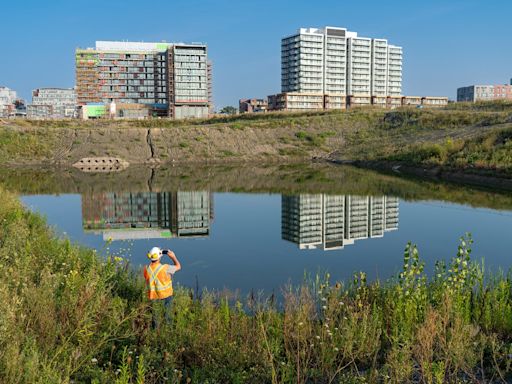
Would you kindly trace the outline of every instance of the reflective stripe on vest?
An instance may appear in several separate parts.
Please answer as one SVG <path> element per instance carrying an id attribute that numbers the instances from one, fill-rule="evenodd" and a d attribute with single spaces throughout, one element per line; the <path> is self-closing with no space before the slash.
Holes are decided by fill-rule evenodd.
<path id="1" fill-rule="evenodd" d="M 164 283 L 158 278 L 158 274 L 164 269 L 165 265 L 159 265 L 153 272 L 150 267 L 151 266 L 146 266 L 146 272 L 148 277 L 146 282 L 148 287 L 148 297 L 151 299 L 162 299 L 171 296 L 173 292 L 172 287 L 172 281 L 170 277 L 168 278 L 169 280 Z"/>

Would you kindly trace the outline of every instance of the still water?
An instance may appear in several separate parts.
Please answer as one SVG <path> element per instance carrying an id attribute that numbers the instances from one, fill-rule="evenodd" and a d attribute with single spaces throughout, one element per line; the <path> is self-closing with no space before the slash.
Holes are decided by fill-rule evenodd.
<path id="1" fill-rule="evenodd" d="M 102 254 L 109 252 L 126 257 L 136 268 L 146 263 L 146 253 L 153 246 L 173 249 L 184 267 L 174 278 L 178 283 L 186 286 L 221 290 L 225 288 L 244 294 L 252 290 L 270 292 L 279 290 L 287 283 L 299 284 L 305 275 L 328 271 L 334 280 L 349 279 L 355 271 L 365 271 L 370 279 L 387 279 L 401 269 L 404 248 L 408 240 L 417 243 L 427 271 L 431 271 L 436 260 L 449 260 L 456 252 L 460 236 L 471 231 L 474 240 L 472 257 L 485 260 L 486 269 L 507 269 L 512 266 L 512 197 L 502 193 L 420 181 L 415 181 L 358 170 L 315 167 L 304 169 L 255 171 L 251 170 L 194 170 L 194 175 L 152 170 L 148 182 L 120 173 L 103 185 L 99 176 L 78 176 L 74 174 L 59 186 L 57 182 L 50 188 L 21 188 L 22 200 L 27 207 L 44 215 L 57 232 L 77 243 L 95 248 Z M 24 185 L 23 177 L 35 179 L 34 175 L 8 175 L 11 181 L 18 176 L 17 184 Z"/>

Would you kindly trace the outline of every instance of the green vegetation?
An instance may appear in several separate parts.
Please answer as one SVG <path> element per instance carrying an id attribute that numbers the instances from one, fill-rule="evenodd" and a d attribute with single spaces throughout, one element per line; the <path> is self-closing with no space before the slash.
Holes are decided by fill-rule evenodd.
<path id="1" fill-rule="evenodd" d="M 345 111 L 318 111 L 290 113 L 283 112 L 217 116 L 209 119 L 183 120 L 157 119 L 153 120 L 43 121 L 8 120 L 0 122 L 0 164 L 36 164 L 57 163 L 70 165 L 93 152 L 102 157 L 108 151 L 112 156 L 121 158 L 132 164 L 148 163 L 147 133 L 153 128 L 152 142 L 156 148 L 171 148 L 170 152 L 157 150 L 151 160 L 179 159 L 181 163 L 202 161 L 247 162 L 287 162 L 321 158 L 336 160 L 371 161 L 399 161 L 415 166 L 437 166 L 482 172 L 491 172 L 494 176 L 509 177 L 511 172 L 510 133 L 512 129 L 512 102 L 489 102 L 472 104 L 456 103 L 442 109 L 421 109 L 406 107 L 390 111 L 372 108 L 362 108 Z M 227 152 L 236 154 L 227 156 Z"/>
<path id="2" fill-rule="evenodd" d="M 501 274 L 484 277 L 482 267 L 470 260 L 471 237 L 462 238 L 457 252 L 449 264 L 438 263 L 431 280 L 425 276 L 423 263 L 415 246 L 408 244 L 405 251 L 403 270 L 394 278 L 386 282 L 367 283 L 365 273 L 356 274 L 350 282 L 329 282 L 329 276 L 306 280 L 302 286 L 284 288 L 281 300 L 251 296 L 245 299 L 207 292 L 197 295 L 185 288 L 177 289 L 170 322 L 156 332 L 151 330 L 149 313 L 142 283 L 121 258 L 113 256 L 104 259 L 92 251 L 71 245 L 69 241 L 56 239 L 40 217 L 24 210 L 14 196 L 2 189 L 0 193 L 0 350 L 0 381 L 11 383 L 51 383 L 55 382 L 96 383 L 196 383 L 261 383 L 316 382 L 322 383 L 491 382 L 509 379 L 512 372 L 512 276 Z"/>
<path id="3" fill-rule="evenodd" d="M 224 106 L 220 111 L 221 114 L 224 114 L 233 115 L 238 113 L 238 109 L 236 107 L 230 106 Z"/>
<path id="4" fill-rule="evenodd" d="M 479 170 L 500 171 L 507 175 L 512 175 L 512 127 L 495 131 L 467 140 L 462 139 L 456 140 L 448 139 L 441 143 L 429 143 L 417 144 L 405 149 L 399 153 L 391 156 L 388 159 L 408 162 L 416 164 L 429 165 L 441 165 L 456 168 L 461 168 L 471 170 Z"/>
<path id="5" fill-rule="evenodd" d="M 0 129 L 0 159 L 8 160 L 6 159 L 20 158 L 21 162 L 32 159 L 45 158 L 52 155 L 57 141 L 55 135 L 47 135 L 43 132 L 33 131 L 29 132 L 23 131 L 16 131 L 8 129 Z"/>

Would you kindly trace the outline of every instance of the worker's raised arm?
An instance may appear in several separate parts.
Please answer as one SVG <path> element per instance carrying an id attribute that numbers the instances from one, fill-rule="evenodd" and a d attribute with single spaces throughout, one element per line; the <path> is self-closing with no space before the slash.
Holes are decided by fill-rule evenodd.
<path id="1" fill-rule="evenodd" d="M 181 265 L 175 254 L 170 250 L 168 250 L 167 253 L 169 257 L 173 262 L 176 268 L 176 272 L 177 271 L 181 269 Z"/>

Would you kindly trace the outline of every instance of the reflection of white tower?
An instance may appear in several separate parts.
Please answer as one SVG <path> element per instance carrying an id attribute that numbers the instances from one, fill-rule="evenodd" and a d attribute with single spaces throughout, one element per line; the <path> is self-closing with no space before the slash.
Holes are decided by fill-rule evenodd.
<path id="1" fill-rule="evenodd" d="M 347 239 L 352 240 L 363 239 L 368 237 L 369 229 L 369 217 L 368 213 L 369 209 L 369 196 L 347 196 L 347 227 L 345 235 Z"/>
<path id="2" fill-rule="evenodd" d="M 322 230 L 322 217 L 323 195 L 300 195 L 298 196 L 282 196 L 282 238 L 298 244 L 300 249 L 310 249 L 315 248 L 322 243 L 323 239 Z"/>
<path id="3" fill-rule="evenodd" d="M 326 195 L 309 195 L 305 194 L 296 196 L 282 196 L 282 238 L 295 243 L 302 249 L 312 249 L 321 247 L 325 250 L 341 249 L 346 245 L 354 244 L 355 240 L 377 237 L 383 237 L 385 232 L 398 228 L 398 198 L 382 196 L 373 197 L 365 196 L 336 195 L 332 196 Z"/>
<path id="4" fill-rule="evenodd" d="M 345 218 L 345 195 L 333 195 L 335 196 L 323 195 L 323 226 L 323 236 L 324 250 L 337 249 L 344 247 Z"/>
<path id="5" fill-rule="evenodd" d="M 385 221 L 385 196 L 380 196 L 378 197 L 370 197 L 370 211 L 369 236 L 371 237 L 384 237 Z"/>
<path id="6" fill-rule="evenodd" d="M 386 196 L 385 199 L 385 230 L 387 231 L 398 230 L 399 213 L 399 201 L 398 197 Z"/>

